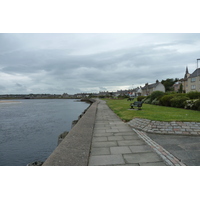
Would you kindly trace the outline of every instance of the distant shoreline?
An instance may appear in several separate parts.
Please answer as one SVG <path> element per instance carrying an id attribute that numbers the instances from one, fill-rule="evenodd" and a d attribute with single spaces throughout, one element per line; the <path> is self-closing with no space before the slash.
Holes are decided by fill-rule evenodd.
<path id="1" fill-rule="evenodd" d="M 5 100 L 0 100 L 0 103 L 19 103 L 19 101 L 15 101 Z"/>

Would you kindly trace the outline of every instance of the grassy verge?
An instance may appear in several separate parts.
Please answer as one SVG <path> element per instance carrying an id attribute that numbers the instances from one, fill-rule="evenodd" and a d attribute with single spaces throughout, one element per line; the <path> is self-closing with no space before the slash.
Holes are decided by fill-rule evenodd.
<path id="1" fill-rule="evenodd" d="M 200 122 L 200 111 L 196 111 L 183 109 L 170 107 L 161 106 L 157 106 L 148 104 L 143 104 L 142 109 L 143 110 L 137 110 L 137 108 L 133 110 L 130 110 L 130 102 L 125 99 L 121 100 L 112 100 L 108 99 L 110 100 L 106 100 L 107 104 L 121 119 L 125 121 L 129 121 L 133 119 L 134 118 L 143 118 L 151 120 L 160 121 L 172 121 L 193 122 Z"/>

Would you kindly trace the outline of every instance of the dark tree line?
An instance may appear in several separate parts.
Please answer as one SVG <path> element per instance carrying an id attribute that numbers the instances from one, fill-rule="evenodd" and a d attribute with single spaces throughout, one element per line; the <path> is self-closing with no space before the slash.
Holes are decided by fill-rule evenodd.
<path id="1" fill-rule="evenodd" d="M 172 87 L 174 84 L 175 83 L 180 80 L 178 78 L 172 79 L 174 78 L 169 78 L 165 80 L 162 80 L 161 83 L 165 86 L 166 92 L 170 91 L 174 91 L 174 88 Z"/>

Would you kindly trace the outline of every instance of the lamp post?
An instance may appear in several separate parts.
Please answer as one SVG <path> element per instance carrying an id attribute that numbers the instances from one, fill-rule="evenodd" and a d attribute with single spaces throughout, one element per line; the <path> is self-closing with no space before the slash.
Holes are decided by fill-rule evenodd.
<path id="1" fill-rule="evenodd" d="M 198 62 L 200 59 L 197 59 L 197 79 L 199 75 L 198 65 Z M 199 78 L 199 80 L 200 80 L 200 79 Z M 200 86 L 199 85 L 199 87 L 200 87 Z M 200 88 L 199 89 L 200 91 Z"/>
<path id="2" fill-rule="evenodd" d="M 198 68 L 198 62 L 200 59 L 197 59 L 197 70 Z"/>

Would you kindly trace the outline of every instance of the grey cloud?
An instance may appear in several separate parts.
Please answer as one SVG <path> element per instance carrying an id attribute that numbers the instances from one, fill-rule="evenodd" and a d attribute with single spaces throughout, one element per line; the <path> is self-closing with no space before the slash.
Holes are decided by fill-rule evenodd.
<path id="1" fill-rule="evenodd" d="M 0 90 L 5 90 L 7 88 L 1 85 L 0 86 Z"/>
<path id="2" fill-rule="evenodd" d="M 20 84 L 18 83 L 14 84 L 18 87 L 24 87 Z"/>
<path id="3" fill-rule="evenodd" d="M 0 41 L 4 45 L 0 45 L 0 76 L 7 74 L 10 79 L 8 81 L 10 85 L 14 81 L 18 87 L 21 85 L 25 92 L 33 91 L 35 93 L 43 91 L 56 93 L 69 92 L 74 93 L 82 91 L 108 89 L 109 87 L 134 85 L 154 82 L 158 79 L 175 78 L 182 78 L 186 65 L 191 65 L 194 69 L 195 65 L 195 60 L 199 55 L 199 49 L 197 44 L 200 44 L 199 34 L 111 34 L 8 34 L 0 35 Z M 0 80 L 0 85 L 7 89 L 7 85 Z M 191 48 L 186 51 L 182 51 L 184 45 Z M 14 78 L 18 75 L 22 76 L 20 80 Z"/>
<path id="4" fill-rule="evenodd" d="M 21 47 L 20 42 L 17 40 L 14 39 L 16 38 L 11 36 L 13 36 L 13 34 L 9 34 L 1 33 L 0 36 L 0 55 L 3 54 L 5 55 L 6 54 L 10 52 L 14 51 L 19 48 Z"/>

